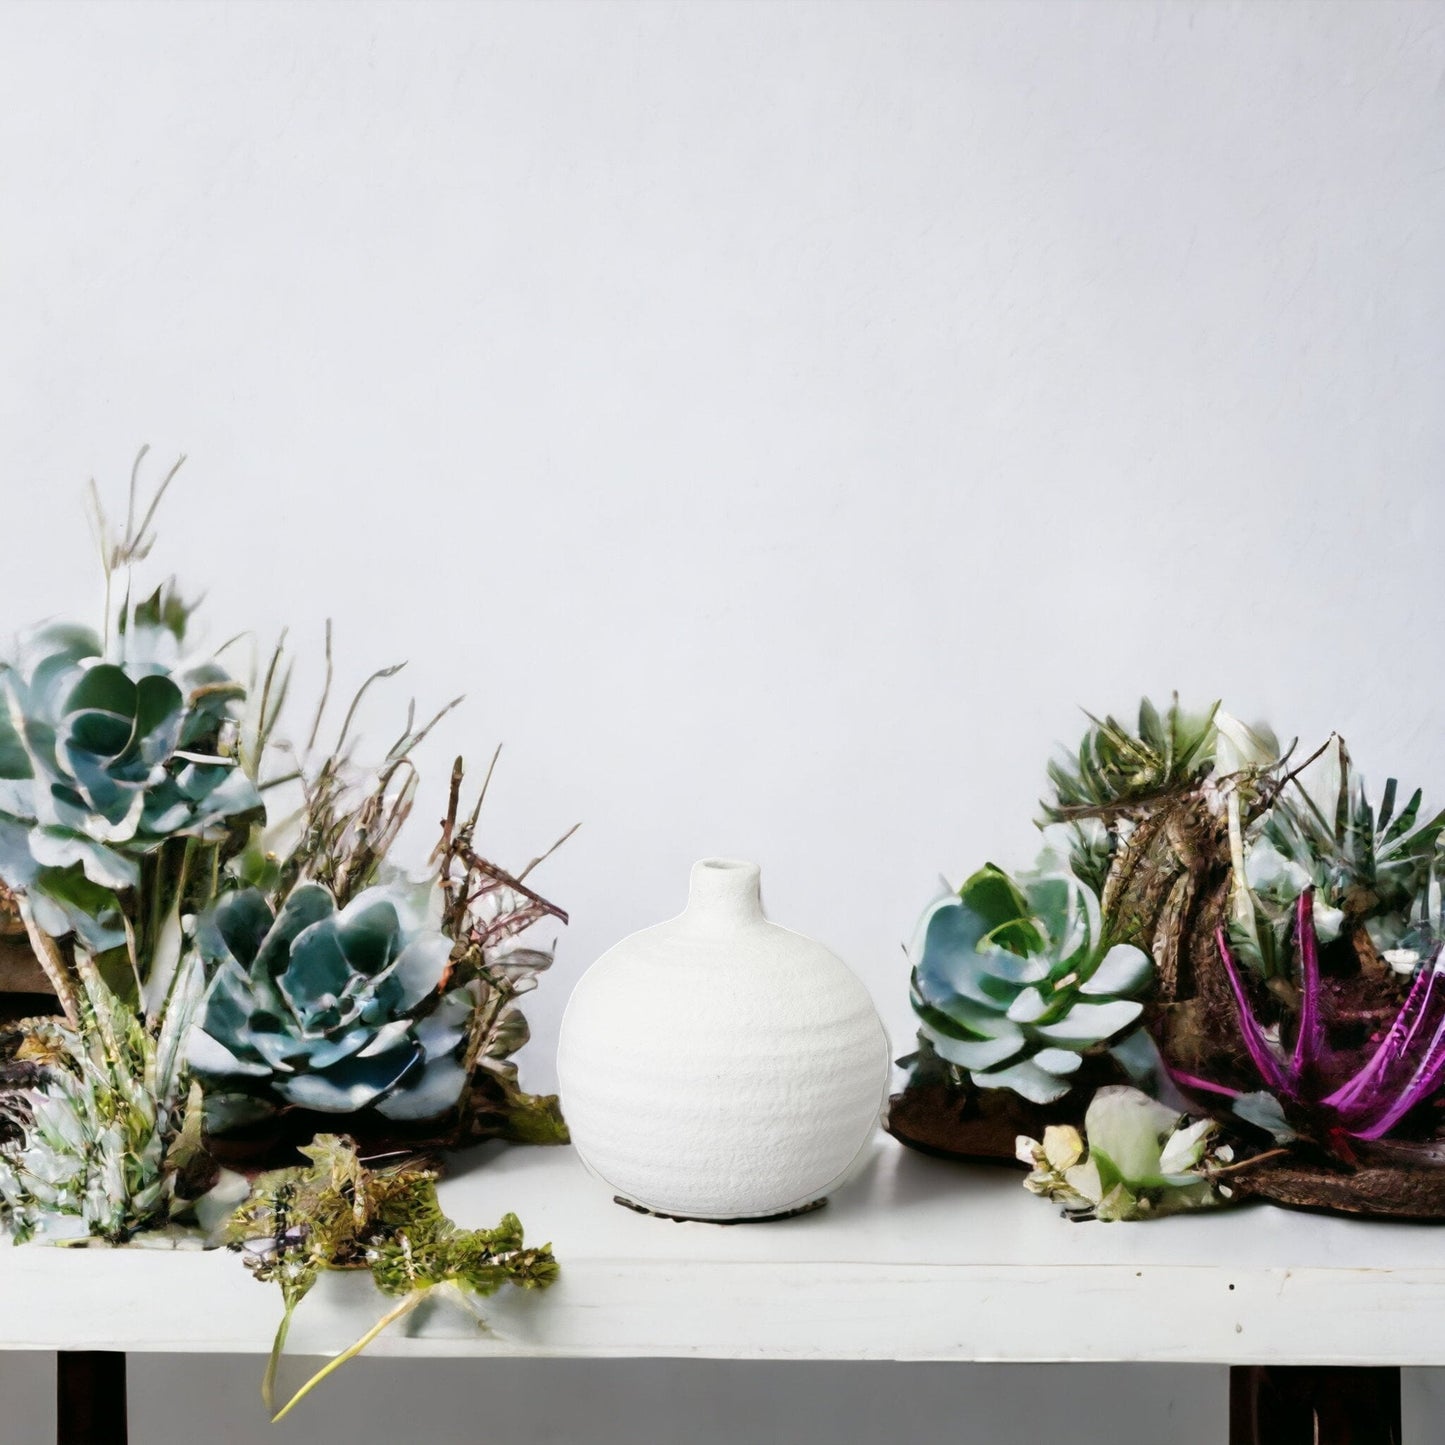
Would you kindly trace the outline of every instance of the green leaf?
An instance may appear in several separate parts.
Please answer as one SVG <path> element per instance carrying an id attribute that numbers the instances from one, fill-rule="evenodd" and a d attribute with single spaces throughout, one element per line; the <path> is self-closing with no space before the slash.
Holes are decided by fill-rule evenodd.
<path id="1" fill-rule="evenodd" d="M 1154 965 L 1149 955 L 1134 945 L 1118 944 L 1111 947 L 1080 986 L 1080 994 L 1092 996 L 1106 995 L 1111 996 L 1134 994 L 1146 987 L 1153 977 Z"/>
<path id="2" fill-rule="evenodd" d="M 65 702 L 64 713 L 71 713 L 97 709 L 129 719 L 135 716 L 137 697 L 136 685 L 119 665 L 100 663 L 83 672 Z"/>
<path id="3" fill-rule="evenodd" d="M 1070 1091 L 1070 1082 L 1046 1071 L 1035 1060 L 1025 1059 L 1004 1069 L 972 1073 L 974 1082 L 981 1088 L 1007 1088 L 1033 1103 L 1044 1105 L 1058 1101 Z"/>
<path id="4" fill-rule="evenodd" d="M 1143 1008 L 1142 1003 L 1131 1000 L 1116 1000 L 1106 1003 L 1074 1003 L 1067 1013 L 1056 1022 L 1034 1025 L 1034 1032 L 1041 1038 L 1053 1043 L 1068 1045 L 1078 1044 L 1088 1046 L 1106 1040 L 1138 1020 Z"/>
<path id="5" fill-rule="evenodd" d="M 1000 1038 L 1015 1038 L 1021 1036 L 1017 1025 L 1010 1021 L 1005 1009 L 984 1007 L 963 999 L 950 1000 L 946 1009 L 930 1002 L 919 992 L 916 983 L 912 995 L 915 1009 L 921 1019 L 942 1036 L 967 1041 Z"/>
<path id="6" fill-rule="evenodd" d="M 438 990 L 453 951 L 451 941 L 439 932 L 426 932 L 415 937 L 408 943 L 397 958 L 389 976 L 397 991 L 393 1007 L 399 1011 L 410 1012 Z"/>
<path id="7" fill-rule="evenodd" d="M 402 926 L 394 902 L 387 896 L 370 893 L 359 896 L 337 915 L 334 932 L 338 943 L 350 967 L 369 976 L 378 975 L 395 960 L 401 943 Z"/>
<path id="8" fill-rule="evenodd" d="M 168 753 L 179 735 L 184 707 L 184 698 L 178 686 L 169 677 L 148 674 L 136 683 L 134 725 L 137 738 L 146 738 L 169 724 Z"/>
<path id="9" fill-rule="evenodd" d="M 195 608 L 183 601 L 171 581 L 158 586 L 152 595 L 137 603 L 132 610 L 136 630 L 147 627 L 159 628 L 169 632 L 178 640 L 183 640 L 190 615 Z M 127 619 L 122 609 L 118 629 L 123 635 L 127 629 Z"/>
<path id="10" fill-rule="evenodd" d="M 11 719 L 7 708 L 0 704 L 0 780 L 30 780 L 33 776 L 33 770 L 28 752 Z"/>
<path id="11" fill-rule="evenodd" d="M 945 1060 L 971 1072 L 993 1069 L 1011 1059 L 1016 1058 L 1025 1046 L 1026 1041 L 1021 1031 L 1011 1034 L 1001 1034 L 991 1039 L 971 1041 L 933 1031 L 925 1018 L 922 1022 L 923 1031 L 937 1054 Z"/>
<path id="12" fill-rule="evenodd" d="M 980 919 L 982 936 L 1014 953 L 1026 955 L 1042 946 L 1042 937 L 1029 916 L 1027 901 L 1013 880 L 994 864 L 988 863 L 966 880 L 959 890 L 959 897 L 967 908 Z"/>
<path id="13" fill-rule="evenodd" d="M 78 866 L 64 869 L 44 869 L 30 886 L 31 897 L 42 899 L 54 905 L 63 915 L 66 927 L 46 929 L 53 937 L 62 937 L 72 930 L 91 953 L 100 953 L 123 946 L 126 941 L 121 905 L 113 890 L 90 880 Z"/>
<path id="14" fill-rule="evenodd" d="M 1022 1024 L 1030 1024 L 1038 1022 L 1049 1012 L 1050 1003 L 1037 987 L 1029 987 L 1020 992 L 1007 1010 L 1006 1017 L 1011 1021 Z"/>
<path id="15" fill-rule="evenodd" d="M 1086 1112 L 1084 1132 L 1089 1144 L 1090 1155 L 1098 1164 L 1105 1190 L 1121 1179 L 1134 1191 L 1160 1181 L 1163 1141 L 1172 1134 L 1180 1118 L 1175 1111 L 1128 1086 L 1112 1086 L 1099 1089 Z"/>

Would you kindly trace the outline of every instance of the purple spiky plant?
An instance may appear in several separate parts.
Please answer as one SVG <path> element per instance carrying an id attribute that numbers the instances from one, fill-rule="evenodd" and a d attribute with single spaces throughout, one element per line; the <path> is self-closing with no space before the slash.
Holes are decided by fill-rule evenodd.
<path id="1" fill-rule="evenodd" d="M 1297 902 L 1295 935 L 1299 957 L 1300 1006 L 1296 1039 L 1288 1055 L 1270 1039 L 1254 1013 L 1242 976 L 1222 927 L 1216 933 L 1217 946 L 1234 997 L 1241 1039 L 1267 1091 L 1276 1097 L 1288 1122 L 1306 1136 L 1348 1157 L 1350 1140 L 1379 1140 L 1388 1134 L 1414 1107 L 1434 1094 L 1445 1079 L 1445 959 L 1438 954 L 1418 968 L 1406 999 L 1369 1059 L 1342 1083 L 1336 1083 L 1344 1065 L 1328 1044 L 1321 1004 L 1321 984 L 1312 890 L 1304 891 Z M 1182 1087 L 1237 1100 L 1243 1092 L 1197 1077 L 1175 1075 Z"/>

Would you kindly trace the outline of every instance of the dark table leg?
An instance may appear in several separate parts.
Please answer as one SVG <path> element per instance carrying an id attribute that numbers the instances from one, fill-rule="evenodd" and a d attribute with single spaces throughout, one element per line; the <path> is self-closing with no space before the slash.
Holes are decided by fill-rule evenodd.
<path id="1" fill-rule="evenodd" d="M 1396 1368 L 1237 1366 L 1230 1369 L 1230 1445 L 1401 1445 L 1400 1369 Z"/>
<path id="2" fill-rule="evenodd" d="M 57 1445 L 127 1445 L 126 1355 L 120 1352 L 66 1351 L 57 1354 Z"/>

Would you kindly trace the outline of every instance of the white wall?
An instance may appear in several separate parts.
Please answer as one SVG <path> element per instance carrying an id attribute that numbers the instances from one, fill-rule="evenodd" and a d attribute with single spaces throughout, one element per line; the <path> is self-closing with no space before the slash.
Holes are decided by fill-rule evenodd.
<path id="1" fill-rule="evenodd" d="M 1075 703 L 1115 708 L 1174 687 L 1315 739 L 1340 726 L 1367 770 L 1444 788 L 1437 553 L 1445 517 L 1444 26 L 1440 4 L 594 4 L 0 6 L 0 470 L 6 503 L 0 615 L 6 625 L 89 602 L 93 575 L 79 486 L 92 473 L 117 498 L 137 443 L 192 457 L 166 513 L 158 562 L 208 591 L 214 634 L 287 625 L 316 661 L 327 614 L 354 673 L 403 656 L 422 699 L 471 694 L 427 753 L 434 816 L 456 749 L 477 763 L 506 739 L 486 840 L 503 860 L 523 860 L 578 817 L 585 827 L 540 878 L 575 917 L 536 1005 L 527 1079 L 546 1085 L 559 1008 L 579 970 L 622 933 L 677 909 L 692 858 L 715 850 L 758 857 L 775 917 L 828 940 L 868 978 L 902 1049 L 910 1037 L 900 947 L 937 874 L 1032 857 L 1030 818 L 1049 747 L 1076 732 Z"/>

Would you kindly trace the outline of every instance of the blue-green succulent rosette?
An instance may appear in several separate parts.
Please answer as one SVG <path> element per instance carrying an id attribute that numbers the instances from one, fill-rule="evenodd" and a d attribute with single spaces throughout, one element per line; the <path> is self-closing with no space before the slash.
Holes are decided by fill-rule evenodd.
<path id="1" fill-rule="evenodd" d="M 1143 1011 L 1141 995 L 1153 981 L 1153 961 L 1137 946 L 1110 942 L 1102 933 L 1097 894 L 1070 873 L 1052 872 L 1013 878 L 990 863 L 971 876 L 956 893 L 939 898 L 923 915 L 913 947 L 912 1001 L 922 1036 L 938 1056 L 966 1073 L 977 1087 L 1009 1089 L 1036 1104 L 1055 1103 L 1067 1094 L 1086 1056 L 1136 1027 Z"/>
<path id="2" fill-rule="evenodd" d="M 158 593 L 155 621 L 134 620 L 119 661 L 107 660 L 98 634 L 80 626 L 50 625 L 26 638 L 14 660 L 0 664 L 0 880 L 26 898 L 41 929 L 57 938 L 73 932 L 94 952 L 125 942 L 114 894 L 139 884 L 141 860 L 175 838 L 217 840 L 261 808 L 258 790 L 234 757 L 235 706 L 245 691 L 214 661 L 184 668 L 177 657 L 184 614 L 162 620 Z"/>
<path id="3" fill-rule="evenodd" d="M 207 1128 L 220 1135 L 292 1108 L 342 1116 L 373 1110 L 385 1120 L 407 1124 L 443 1117 L 457 1105 L 467 1085 L 465 1048 L 477 1000 L 474 987 L 445 988 L 452 945 L 444 933 L 412 922 L 401 892 L 382 885 L 366 889 L 339 910 L 329 889 L 314 882 L 294 886 L 277 913 L 255 888 L 230 893 L 200 922 L 197 943 L 212 977 L 190 1045 L 190 1065 L 206 1091 Z"/>

